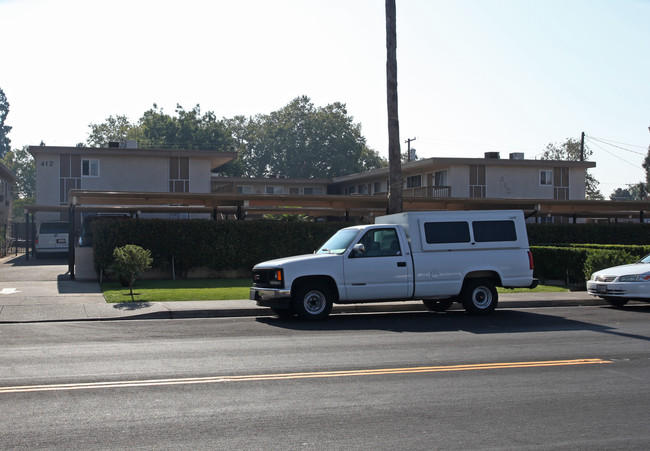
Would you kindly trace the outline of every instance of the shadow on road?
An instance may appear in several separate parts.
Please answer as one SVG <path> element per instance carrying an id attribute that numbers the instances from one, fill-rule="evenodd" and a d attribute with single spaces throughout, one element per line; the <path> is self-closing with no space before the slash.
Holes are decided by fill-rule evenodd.
<path id="1" fill-rule="evenodd" d="M 41 255 L 37 258 L 30 256 L 29 260 L 26 259 L 24 254 L 6 260 L 3 264 L 13 266 L 45 266 L 64 265 L 68 265 L 67 254 L 61 253 L 54 253 L 50 254 L 45 254 Z"/>
<path id="2" fill-rule="evenodd" d="M 520 310 L 507 310 L 503 309 L 486 316 L 471 316 L 462 311 L 450 311 L 443 313 L 415 312 L 378 314 L 348 314 L 332 315 L 323 321 L 315 322 L 302 321 L 297 319 L 283 320 L 278 318 L 268 317 L 257 318 L 257 321 L 276 327 L 294 330 L 311 331 L 380 330 L 400 333 L 409 332 L 449 332 L 464 331 L 475 334 L 522 333 L 539 332 L 552 332 L 563 330 L 591 331 L 650 341 L 650 336 L 645 336 L 622 333 L 611 327 L 568 319 L 562 317 Z M 627 308 L 635 314 L 650 313 L 650 305 L 637 305 Z"/>

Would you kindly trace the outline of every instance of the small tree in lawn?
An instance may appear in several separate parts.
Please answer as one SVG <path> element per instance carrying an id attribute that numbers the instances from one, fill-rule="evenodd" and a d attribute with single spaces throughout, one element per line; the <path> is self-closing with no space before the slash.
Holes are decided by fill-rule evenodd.
<path id="1" fill-rule="evenodd" d="M 132 290 L 136 277 L 140 275 L 143 271 L 151 267 L 152 261 L 151 252 L 136 245 L 125 245 L 125 246 L 114 248 L 113 255 L 117 270 L 128 278 L 131 299 L 134 300 L 133 290 Z"/>

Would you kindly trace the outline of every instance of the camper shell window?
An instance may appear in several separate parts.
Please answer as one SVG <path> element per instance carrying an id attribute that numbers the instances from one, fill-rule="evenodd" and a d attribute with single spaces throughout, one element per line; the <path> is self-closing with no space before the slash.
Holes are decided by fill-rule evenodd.
<path id="1" fill-rule="evenodd" d="M 470 236 L 468 223 L 464 221 L 460 221 L 456 222 L 426 222 L 424 226 L 426 242 L 429 244 L 466 243 L 470 242 Z"/>
<path id="2" fill-rule="evenodd" d="M 476 221 L 472 223 L 475 242 L 486 242 L 509 241 L 517 241 L 517 236 L 514 221 L 508 220 L 497 220 L 493 221 Z"/>

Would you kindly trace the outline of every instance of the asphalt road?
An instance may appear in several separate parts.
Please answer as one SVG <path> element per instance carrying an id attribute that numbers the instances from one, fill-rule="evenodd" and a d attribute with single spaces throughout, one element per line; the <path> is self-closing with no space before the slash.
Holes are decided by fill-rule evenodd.
<path id="1" fill-rule="evenodd" d="M 650 439 L 647 417 L 650 405 L 650 305 L 637 305 L 621 311 L 606 307 L 577 307 L 498 310 L 490 317 L 471 317 L 461 312 L 336 315 L 321 323 L 282 321 L 271 317 L 204 319 L 18 324 L 0 324 L 0 441 L 3 449 L 496 449 L 647 449 Z"/>

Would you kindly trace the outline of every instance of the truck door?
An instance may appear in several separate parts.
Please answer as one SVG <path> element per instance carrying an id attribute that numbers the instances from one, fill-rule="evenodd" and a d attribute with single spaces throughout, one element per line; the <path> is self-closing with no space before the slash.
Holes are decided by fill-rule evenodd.
<path id="1" fill-rule="evenodd" d="M 404 249 L 399 239 L 396 228 L 379 228 L 368 230 L 356 244 L 363 244 L 363 251 L 352 251 L 344 259 L 344 272 L 347 300 L 402 299 L 410 297 L 412 272 L 409 248 Z"/>

